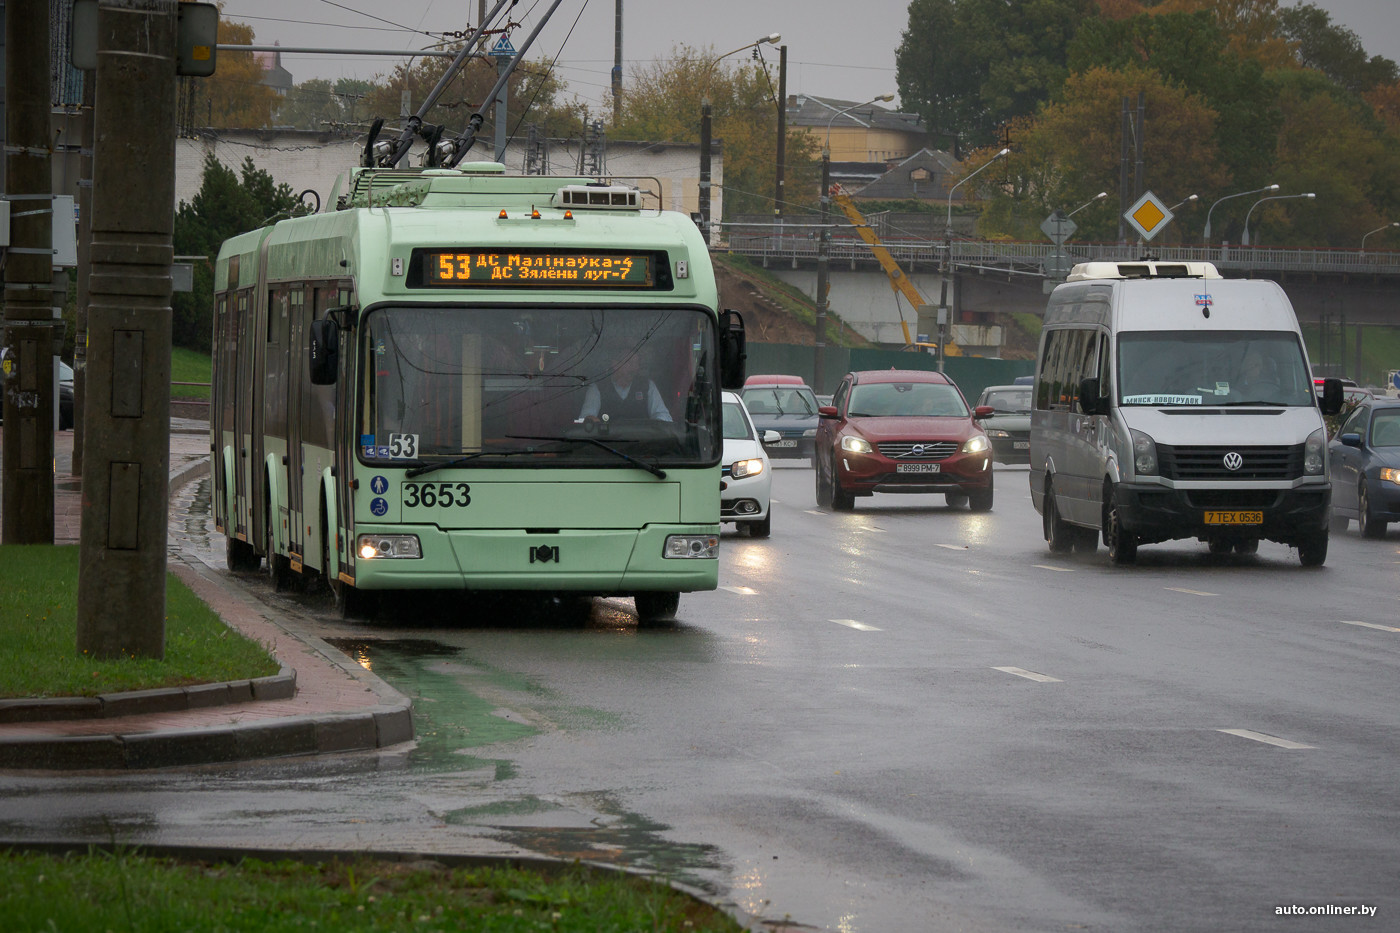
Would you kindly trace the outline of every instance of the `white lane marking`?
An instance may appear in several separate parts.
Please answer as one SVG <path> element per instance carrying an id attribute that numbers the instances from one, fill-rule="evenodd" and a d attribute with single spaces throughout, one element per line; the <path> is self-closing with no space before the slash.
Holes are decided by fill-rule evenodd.
<path id="1" fill-rule="evenodd" d="M 738 595 L 745 596 L 756 595 L 757 591 L 749 587 L 743 586 L 721 586 L 719 589 Z"/>
<path id="2" fill-rule="evenodd" d="M 1053 566 L 1054 565 L 1034 564 L 1035 568 L 1043 569 L 1056 572 L 1074 572 L 1076 568 Z"/>
<path id="3" fill-rule="evenodd" d="M 1164 587 L 1164 589 L 1189 595 L 1193 595 L 1207 597 L 1213 597 L 1220 594 L 1177 587 Z"/>
<path id="4" fill-rule="evenodd" d="M 941 544 L 935 544 L 936 547 L 952 550 L 961 551 L 969 550 L 968 546 L 963 545 Z"/>
<path id="5" fill-rule="evenodd" d="M 804 511 L 808 514 L 818 515 L 821 516 L 829 514 L 827 511 L 819 509 L 808 509 Z"/>
<path id="6" fill-rule="evenodd" d="M 882 631 L 882 629 L 851 619 L 832 619 L 831 622 L 851 628 L 860 631 Z"/>
<path id="7" fill-rule="evenodd" d="M 1026 670 L 1018 667 L 1006 666 L 1004 667 L 994 667 L 993 669 L 1028 679 L 1034 681 L 1043 683 L 1064 682 L 1060 679 L 1043 674 Z"/>
<path id="8" fill-rule="evenodd" d="M 1400 633 L 1400 628 L 1359 621 L 1338 620 L 1343 624 L 1365 627 L 1378 630 L 1390 632 Z"/>
<path id="9" fill-rule="evenodd" d="M 1219 729 L 1216 731 L 1287 749 L 1309 749 L 1316 747 L 1245 729 Z"/>

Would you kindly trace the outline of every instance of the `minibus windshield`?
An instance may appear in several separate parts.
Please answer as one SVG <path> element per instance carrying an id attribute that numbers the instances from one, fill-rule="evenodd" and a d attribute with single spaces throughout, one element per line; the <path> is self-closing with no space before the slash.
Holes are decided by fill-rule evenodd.
<path id="1" fill-rule="evenodd" d="M 1120 334 L 1118 350 L 1119 404 L 1126 406 L 1314 406 L 1315 402 L 1303 349 L 1295 333 L 1287 332 L 1229 331 L 1189 332 L 1143 331 Z"/>

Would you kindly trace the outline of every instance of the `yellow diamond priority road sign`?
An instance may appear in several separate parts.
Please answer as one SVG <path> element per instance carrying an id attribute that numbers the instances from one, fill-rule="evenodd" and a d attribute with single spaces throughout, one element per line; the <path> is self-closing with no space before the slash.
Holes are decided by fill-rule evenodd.
<path id="1" fill-rule="evenodd" d="M 1135 228 L 1144 239 L 1149 241 L 1166 227 L 1175 215 L 1149 190 L 1142 195 L 1124 215 L 1125 219 Z"/>

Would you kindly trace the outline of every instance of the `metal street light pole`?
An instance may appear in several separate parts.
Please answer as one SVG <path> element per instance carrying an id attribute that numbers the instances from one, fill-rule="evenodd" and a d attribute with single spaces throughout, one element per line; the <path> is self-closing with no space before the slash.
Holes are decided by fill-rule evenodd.
<path id="1" fill-rule="evenodd" d="M 944 365 L 946 336 L 950 316 L 949 295 L 950 277 L 952 272 L 951 251 L 952 228 L 951 223 L 951 202 L 954 191 L 1000 158 L 1009 154 L 1009 148 L 1003 148 L 981 166 L 949 188 L 947 199 L 947 209 L 945 221 L 945 247 L 941 265 L 941 287 L 940 302 L 937 314 L 939 334 L 938 339 L 937 368 L 940 373 L 944 371 Z"/>
<path id="2" fill-rule="evenodd" d="M 1365 242 L 1368 237 L 1374 234 L 1393 227 L 1400 227 L 1400 221 L 1385 224 L 1369 232 L 1362 237 L 1360 250 L 1363 254 L 1365 250 Z"/>
<path id="3" fill-rule="evenodd" d="M 1167 209 L 1172 212 L 1174 212 L 1183 206 L 1188 203 L 1194 202 L 1199 199 L 1197 194 L 1193 194 Z"/>
<path id="4" fill-rule="evenodd" d="M 765 43 L 775 44 L 781 40 L 780 33 L 773 33 L 742 45 L 711 60 L 702 74 L 702 98 L 701 119 L 699 201 L 700 227 L 707 245 L 709 244 L 711 203 L 711 127 L 712 109 L 708 94 L 708 82 L 713 69 L 720 61 L 729 56 Z"/>
<path id="5" fill-rule="evenodd" d="M 1207 246 L 1210 244 L 1211 232 L 1211 218 L 1214 208 L 1224 201 L 1239 197 L 1260 193 L 1266 191 L 1279 191 L 1279 185 L 1271 184 L 1261 188 L 1226 196 L 1216 201 L 1209 210 L 1203 230 L 1203 244 Z"/>
<path id="6" fill-rule="evenodd" d="M 1105 191 L 1101 191 L 1087 202 L 1074 210 L 1065 215 L 1066 219 L 1070 217 L 1094 203 L 1106 197 L 1108 193 Z"/>
<path id="7" fill-rule="evenodd" d="M 1294 195 L 1267 197 L 1255 202 L 1247 213 L 1241 243 L 1242 246 L 1250 246 L 1249 229 L 1249 221 L 1253 211 L 1258 205 L 1266 201 L 1286 199 L 1294 199 L 1298 198 L 1315 199 L 1315 193 L 1306 193 Z"/>
<path id="8" fill-rule="evenodd" d="M 820 206 L 820 224 L 818 232 L 817 278 L 816 311 L 814 325 L 814 369 L 812 385 L 815 392 L 819 394 L 823 393 L 823 383 L 826 317 L 828 312 L 829 270 L 828 246 L 830 237 L 830 130 L 835 119 L 848 111 L 877 102 L 888 102 L 894 99 L 894 94 L 884 94 L 835 112 L 828 121 L 822 156 L 819 200 Z"/>

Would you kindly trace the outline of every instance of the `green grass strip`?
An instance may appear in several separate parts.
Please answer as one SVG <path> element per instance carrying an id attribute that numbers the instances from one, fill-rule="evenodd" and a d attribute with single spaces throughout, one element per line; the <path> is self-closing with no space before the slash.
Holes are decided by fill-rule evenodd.
<path id="1" fill-rule="evenodd" d="M 436 864 L 358 861 L 309 864 L 291 860 L 272 862 L 247 859 L 235 864 L 184 862 L 119 852 L 60 857 L 0 852 L 0 911 L 6 929 L 30 931 L 161 933 L 168 931 L 335 931 L 490 931 L 494 933 L 639 933 L 643 931 L 705 931 L 739 933 L 743 928 L 721 911 L 649 879 L 572 866 L 548 875 L 511 868 L 450 869 Z"/>
<path id="2" fill-rule="evenodd" d="M 75 696 L 90 696 L 110 692 L 249 679 L 278 673 L 279 666 L 266 649 L 231 629 L 176 576 L 166 574 L 165 659 L 159 660 L 127 658 L 96 661 L 76 651 L 79 546 L 5 545 L 0 546 L 0 644 L 5 645 L 6 663 L 0 667 L 0 698 Z M 113 605 L 109 611 L 120 614 L 122 607 Z"/>

